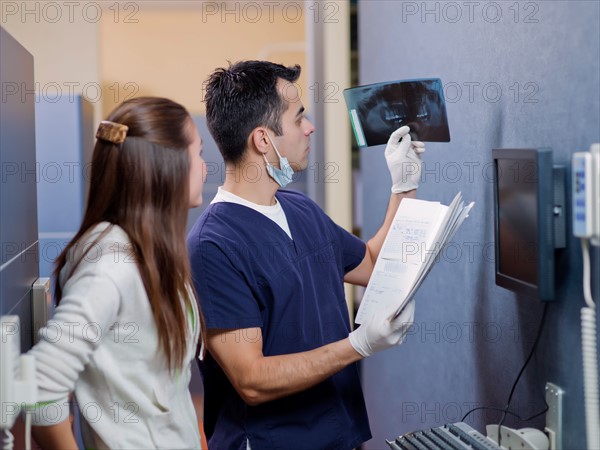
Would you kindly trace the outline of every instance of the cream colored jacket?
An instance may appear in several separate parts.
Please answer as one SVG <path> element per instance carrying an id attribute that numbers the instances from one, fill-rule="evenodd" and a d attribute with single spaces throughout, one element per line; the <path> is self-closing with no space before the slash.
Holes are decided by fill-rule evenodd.
<path id="1" fill-rule="evenodd" d="M 68 396 L 74 391 L 82 417 L 81 424 L 85 447 L 98 449 L 201 448 L 197 419 L 189 390 L 192 364 L 200 334 L 197 305 L 193 302 L 193 310 L 189 311 L 188 344 L 184 367 L 173 374 L 169 373 L 162 352 L 158 346 L 158 336 L 149 301 L 126 234 L 120 227 L 115 226 L 90 251 L 69 279 L 68 275 L 80 255 L 109 224 L 104 222 L 95 227 L 76 248 L 60 275 L 63 288 L 63 297 L 52 319 L 40 333 L 40 342 L 29 352 L 36 357 L 39 400 L 46 403 L 34 410 L 33 423 L 37 425 L 49 425 L 62 422 L 69 417 Z"/>

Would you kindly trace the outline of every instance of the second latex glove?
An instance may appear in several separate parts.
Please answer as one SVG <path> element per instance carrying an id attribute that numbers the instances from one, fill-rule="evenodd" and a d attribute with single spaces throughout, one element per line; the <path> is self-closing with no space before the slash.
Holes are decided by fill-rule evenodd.
<path id="1" fill-rule="evenodd" d="M 404 126 L 394 131 L 391 135 L 386 146 L 385 153 L 386 160 L 392 179 L 392 192 L 397 193 L 406 192 L 417 188 L 421 177 L 421 155 L 425 150 L 425 146 L 423 142 L 417 141 L 411 141 L 410 130 L 409 126 Z"/>
<path id="2" fill-rule="evenodd" d="M 349 339 L 351 344 L 356 351 L 364 357 L 367 357 L 377 352 L 400 344 L 404 342 L 406 334 L 414 321 L 414 317 L 415 307 L 414 300 L 411 300 L 404 308 L 398 317 L 392 320 L 388 311 L 377 312 L 364 322 L 355 330 L 349 334 Z"/>

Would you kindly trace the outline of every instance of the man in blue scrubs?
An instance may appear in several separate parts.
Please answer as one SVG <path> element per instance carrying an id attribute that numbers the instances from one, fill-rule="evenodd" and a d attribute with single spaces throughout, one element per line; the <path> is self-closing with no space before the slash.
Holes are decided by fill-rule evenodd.
<path id="1" fill-rule="evenodd" d="M 356 362 L 380 350 L 400 344 L 415 314 L 412 301 L 396 320 L 379 313 L 352 332 L 345 300 L 343 282 L 366 286 L 397 207 L 403 197 L 415 197 L 420 175 L 420 153 L 425 149 L 421 142 L 412 142 L 406 126 L 392 133 L 385 153 L 393 184 L 387 214 L 379 232 L 366 244 L 334 223 L 317 205 L 302 193 L 278 189 L 288 184 L 294 172 L 306 169 L 313 124 L 307 119 L 294 82 L 299 78 L 300 66 L 286 67 L 268 62 L 247 61 L 214 71 L 208 82 L 206 97 L 208 127 L 226 161 L 226 179 L 210 206 L 197 221 L 188 238 L 194 280 L 206 322 L 208 353 L 201 364 L 205 388 L 204 424 L 210 450 L 321 449 L 351 449 L 371 438 Z"/>

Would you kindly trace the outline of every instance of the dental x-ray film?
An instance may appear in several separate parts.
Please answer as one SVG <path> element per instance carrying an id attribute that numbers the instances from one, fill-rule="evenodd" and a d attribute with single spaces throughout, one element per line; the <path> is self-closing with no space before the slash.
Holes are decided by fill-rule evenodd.
<path id="1" fill-rule="evenodd" d="M 365 147 L 386 144 L 391 133 L 398 128 L 405 125 L 410 127 L 410 135 L 413 140 L 432 142 L 450 142 L 450 137 L 442 83 L 439 78 L 433 79 L 420 79 L 385 82 L 345 89 L 344 96 L 350 115 L 352 127 L 359 147 Z"/>

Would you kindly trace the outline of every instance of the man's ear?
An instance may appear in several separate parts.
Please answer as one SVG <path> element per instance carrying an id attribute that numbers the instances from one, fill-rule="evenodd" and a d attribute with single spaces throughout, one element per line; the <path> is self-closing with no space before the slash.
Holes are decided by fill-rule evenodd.
<path id="1" fill-rule="evenodd" d="M 269 149 L 270 143 L 267 136 L 267 133 L 264 127 L 256 127 L 251 133 L 249 137 L 249 146 L 252 150 L 257 152 L 261 154 L 266 154 Z"/>

